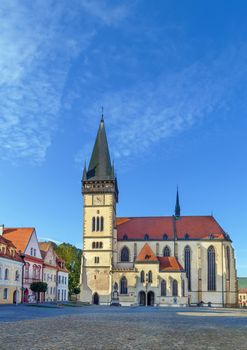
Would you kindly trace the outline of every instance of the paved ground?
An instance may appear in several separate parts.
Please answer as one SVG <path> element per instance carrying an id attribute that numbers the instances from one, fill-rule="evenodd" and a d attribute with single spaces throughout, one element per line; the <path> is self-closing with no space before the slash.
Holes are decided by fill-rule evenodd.
<path id="1" fill-rule="evenodd" d="M 56 309 L 22 306 L 0 306 L 0 349 L 13 350 L 34 349 L 47 350 L 104 349 L 108 350 L 131 349 L 167 349 L 171 350 L 182 349 L 198 350 L 202 349 L 247 350 L 247 312 L 239 310 L 216 310 L 205 308 L 180 308 L 124 307 L 116 308 L 112 307 L 90 306 L 78 308 L 67 307 Z"/>

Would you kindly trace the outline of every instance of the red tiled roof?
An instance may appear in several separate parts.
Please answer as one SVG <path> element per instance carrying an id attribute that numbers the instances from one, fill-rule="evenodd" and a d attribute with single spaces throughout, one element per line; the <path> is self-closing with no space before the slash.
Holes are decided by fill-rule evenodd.
<path id="1" fill-rule="evenodd" d="M 180 263 L 178 261 L 176 257 L 158 257 L 160 264 L 160 270 L 163 271 L 180 271 L 184 270 L 184 269 Z"/>
<path id="2" fill-rule="evenodd" d="M 4 237 L 13 242 L 19 252 L 20 250 L 23 254 L 35 229 L 33 228 L 4 228 L 4 229 L 3 233 Z"/>
<path id="3" fill-rule="evenodd" d="M 153 261 L 157 262 L 158 260 L 154 253 L 150 247 L 148 243 L 146 243 L 141 250 L 136 259 L 136 261 Z"/>
<path id="4" fill-rule="evenodd" d="M 4 245 L 6 248 L 4 253 L 1 249 L 0 252 L 0 257 L 2 257 L 8 259 L 22 262 L 22 260 L 20 256 L 18 254 L 15 246 L 12 242 L 1 235 L 0 236 L 0 243 Z M 14 251 L 14 254 L 11 254 L 10 249 L 11 247 Z"/>
<path id="5" fill-rule="evenodd" d="M 238 292 L 240 293 L 247 294 L 247 288 L 240 288 Z"/>
<path id="6" fill-rule="evenodd" d="M 162 217 L 139 217 L 117 218 L 117 235 L 119 240 L 122 240 L 126 234 L 129 239 L 144 239 L 145 234 L 149 235 L 149 239 L 158 240 L 162 240 L 164 235 L 167 235 L 167 239 L 174 239 L 174 229 L 176 226 L 177 237 L 181 239 L 185 238 L 185 235 L 188 234 L 188 238 L 193 239 L 209 239 L 207 238 L 221 239 L 225 238 L 225 234 L 222 228 L 212 216 L 181 216 L 178 220 L 174 220 L 174 216 L 166 216 Z"/>

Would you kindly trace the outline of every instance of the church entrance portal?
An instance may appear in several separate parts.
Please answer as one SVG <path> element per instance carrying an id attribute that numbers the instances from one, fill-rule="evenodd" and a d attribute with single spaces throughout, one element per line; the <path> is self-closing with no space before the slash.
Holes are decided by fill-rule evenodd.
<path id="1" fill-rule="evenodd" d="M 147 305 L 150 306 L 154 306 L 154 293 L 153 291 L 149 291 L 147 295 Z"/>
<path id="2" fill-rule="evenodd" d="M 141 306 L 145 306 L 146 304 L 146 293 L 144 291 L 140 291 L 139 294 L 139 305 Z"/>
<path id="3" fill-rule="evenodd" d="M 98 293 L 95 293 L 93 296 L 93 304 L 98 305 L 99 305 L 99 297 Z"/>

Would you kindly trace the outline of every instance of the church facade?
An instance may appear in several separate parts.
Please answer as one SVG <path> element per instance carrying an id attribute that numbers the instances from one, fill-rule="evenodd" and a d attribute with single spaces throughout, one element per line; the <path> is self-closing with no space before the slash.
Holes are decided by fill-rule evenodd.
<path id="1" fill-rule="evenodd" d="M 118 303 L 124 306 L 133 305 L 156 305 L 160 306 L 179 305 L 235 306 L 237 302 L 237 284 L 234 251 L 230 237 L 222 228 L 213 216 L 184 216 L 180 215 L 179 195 L 177 194 L 174 216 L 142 217 L 117 217 L 116 210 L 118 199 L 118 184 L 110 158 L 103 116 L 102 117 L 88 168 L 84 167 L 82 182 L 84 224 L 83 225 L 83 248 L 81 270 L 81 301 L 95 304 L 108 305 Z"/>

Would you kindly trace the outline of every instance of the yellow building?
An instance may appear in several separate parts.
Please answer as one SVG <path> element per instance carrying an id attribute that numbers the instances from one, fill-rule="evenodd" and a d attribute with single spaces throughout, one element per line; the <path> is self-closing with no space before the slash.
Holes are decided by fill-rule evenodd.
<path id="1" fill-rule="evenodd" d="M 82 183 L 82 192 L 84 196 L 83 212 L 84 216 L 83 235 L 83 248 L 81 272 L 81 300 L 85 302 L 108 305 L 117 300 L 122 305 L 185 305 L 189 304 L 215 306 L 235 306 L 237 302 L 237 293 L 236 272 L 234 252 L 229 235 L 222 229 L 213 216 L 182 216 L 180 212 L 179 196 L 177 191 L 175 211 L 173 216 L 151 217 L 132 217 L 116 218 L 116 207 L 118 200 L 118 184 L 110 158 L 103 117 L 102 117 L 88 169 L 84 168 Z"/>
<path id="2" fill-rule="evenodd" d="M 22 269 L 23 263 L 21 258 L 18 254 L 16 248 L 12 242 L 6 239 L 2 236 L 3 230 L 3 226 L 0 226 L 0 304 L 6 304 L 19 303 L 21 302 L 22 278 Z"/>
<path id="3" fill-rule="evenodd" d="M 238 295 L 238 302 L 240 307 L 245 307 L 243 308 L 247 307 L 247 288 L 241 288 L 240 290 L 239 288 Z"/>

